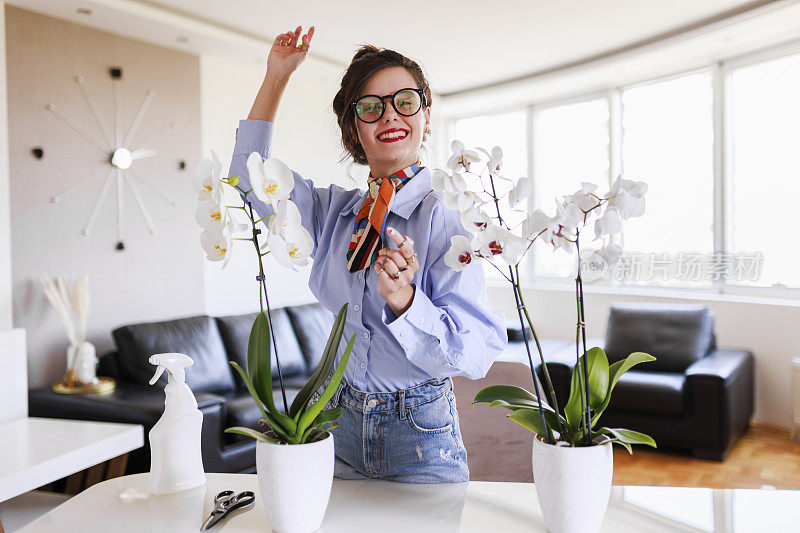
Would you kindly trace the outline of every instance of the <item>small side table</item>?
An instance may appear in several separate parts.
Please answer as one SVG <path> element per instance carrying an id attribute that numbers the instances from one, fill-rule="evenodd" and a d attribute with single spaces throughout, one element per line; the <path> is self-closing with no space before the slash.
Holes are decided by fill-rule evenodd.
<path id="1" fill-rule="evenodd" d="M 791 360 L 792 370 L 792 387 L 793 409 L 792 439 L 800 442 L 800 357 L 796 357 Z"/>

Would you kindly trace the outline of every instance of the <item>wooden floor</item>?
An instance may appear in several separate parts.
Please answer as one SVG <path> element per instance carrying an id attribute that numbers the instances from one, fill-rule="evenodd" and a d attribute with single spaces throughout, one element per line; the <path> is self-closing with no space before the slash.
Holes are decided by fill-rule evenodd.
<path id="1" fill-rule="evenodd" d="M 678 486 L 691 487 L 732 488 L 759 488 L 766 486 L 782 489 L 800 490 L 800 442 L 791 441 L 789 431 L 755 423 L 740 439 L 724 462 L 719 462 L 695 459 L 690 456 L 663 451 L 657 451 L 641 446 L 635 446 L 633 456 L 623 448 L 615 445 L 613 484 L 618 485 Z"/>

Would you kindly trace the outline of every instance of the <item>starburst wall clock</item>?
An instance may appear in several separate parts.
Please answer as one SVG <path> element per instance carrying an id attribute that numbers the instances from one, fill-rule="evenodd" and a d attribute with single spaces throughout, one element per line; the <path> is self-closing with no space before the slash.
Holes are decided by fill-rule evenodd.
<path id="1" fill-rule="evenodd" d="M 122 81 L 122 68 L 114 67 L 108 70 L 113 86 L 113 130 L 109 128 L 90 93 L 85 76 L 76 76 L 75 80 L 102 134 L 99 138 L 82 127 L 52 103 L 46 106 L 49 111 L 102 153 L 97 155 L 96 150 L 82 154 L 46 151 L 41 147 L 32 148 L 32 154 L 38 159 L 45 157 L 81 159 L 95 159 L 101 164 L 70 186 L 50 197 L 53 203 L 59 203 L 84 188 L 100 176 L 106 175 L 82 232 L 87 237 L 91 235 L 101 206 L 106 200 L 112 185 L 116 188 L 117 232 L 116 250 L 125 250 L 125 187 L 129 188 L 152 235 L 157 235 L 159 231 L 140 193 L 137 182 L 151 189 L 175 208 L 180 204 L 144 175 L 140 161 L 157 155 L 156 141 L 164 134 L 179 129 L 180 124 L 173 122 L 163 126 L 145 139 L 136 140 L 136 135 L 156 94 L 153 88 L 147 91 L 131 124 L 123 126 L 121 116 L 120 85 Z M 179 170 L 184 170 L 187 164 L 181 159 L 177 166 Z"/>

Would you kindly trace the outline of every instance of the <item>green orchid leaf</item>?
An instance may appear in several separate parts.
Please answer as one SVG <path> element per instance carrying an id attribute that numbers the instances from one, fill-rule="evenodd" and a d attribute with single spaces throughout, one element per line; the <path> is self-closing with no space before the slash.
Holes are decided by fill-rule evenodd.
<path id="1" fill-rule="evenodd" d="M 573 369 L 570 386 L 570 396 L 564 411 L 570 430 L 574 432 L 580 429 L 583 406 L 583 398 L 585 392 L 582 367 L 584 360 L 588 360 L 589 392 L 589 400 L 591 409 L 597 409 L 601 407 L 606 396 L 609 378 L 609 367 L 607 358 L 604 351 L 598 346 L 587 351 L 586 355 L 580 357 L 579 362 Z"/>
<path id="2" fill-rule="evenodd" d="M 546 428 L 543 427 L 541 415 L 538 410 L 526 409 L 521 409 L 513 412 L 506 417 L 538 435 L 547 438 L 547 433 Z"/>
<path id="3" fill-rule="evenodd" d="M 341 416 L 343 412 L 342 408 L 337 407 L 332 409 L 326 409 L 322 410 L 318 416 L 314 420 L 311 424 L 312 427 L 317 427 L 324 424 L 332 422 L 336 420 Z"/>
<path id="4" fill-rule="evenodd" d="M 264 419 L 268 422 L 271 427 L 283 437 L 288 439 L 296 430 L 296 425 L 294 421 L 273 407 L 271 412 L 265 407 L 247 373 L 234 361 L 228 362 L 234 367 L 241 377 L 253 399 L 260 410 Z"/>
<path id="5" fill-rule="evenodd" d="M 514 400 L 527 400 L 535 403 L 538 409 L 538 402 L 536 396 L 523 388 L 509 385 L 492 385 L 481 390 L 476 395 L 472 405 L 479 403 L 490 403 L 496 400 L 504 400 L 512 404 Z"/>
<path id="6" fill-rule="evenodd" d="M 633 352 L 626 359 L 615 362 L 609 366 L 609 379 L 608 390 L 602 403 L 596 410 L 592 420 L 592 427 L 596 424 L 602 414 L 608 406 L 611 399 L 611 395 L 614 388 L 620 377 L 631 368 L 639 363 L 653 361 L 657 358 L 643 352 Z"/>
<path id="7" fill-rule="evenodd" d="M 344 373 L 356 337 L 354 334 L 350 339 L 343 355 L 342 359 L 339 363 L 325 390 L 315 404 L 309 407 L 304 411 L 297 424 L 298 432 L 304 434 L 311 424 L 322 411 L 327 403 L 333 396 L 338 388 Z"/>
<path id="8" fill-rule="evenodd" d="M 314 442 L 321 438 L 325 434 L 329 432 L 335 428 L 340 426 L 336 423 L 334 423 L 326 430 L 310 427 L 307 433 L 307 438 L 302 442 Z"/>
<path id="9" fill-rule="evenodd" d="M 341 308 L 334 323 L 321 359 L 315 371 L 297 395 L 292 403 L 289 411 L 289 415 L 298 421 L 314 392 L 321 387 L 331 371 L 344 329 L 347 313 L 348 304 L 346 302 Z"/>
<path id="10" fill-rule="evenodd" d="M 593 433 L 593 435 L 610 435 L 612 440 L 624 445 L 631 454 L 632 452 L 629 444 L 639 444 L 651 446 L 657 448 L 656 442 L 648 435 L 631 430 L 619 428 L 610 428 L 604 427 Z"/>
<path id="11" fill-rule="evenodd" d="M 243 427 L 231 427 L 224 430 L 225 433 L 239 434 L 253 438 L 259 441 L 277 444 L 281 442 L 275 439 L 255 430 L 249 428 Z"/>
<path id="12" fill-rule="evenodd" d="M 489 405 L 492 406 L 497 406 L 505 408 L 515 412 L 522 410 L 530 410 L 535 412 L 541 426 L 541 418 L 538 414 L 538 406 L 518 405 L 511 404 L 502 400 L 496 400 Z M 550 429 L 559 428 L 559 422 L 566 424 L 566 422 L 562 416 L 557 417 L 555 411 L 551 408 L 549 406 L 543 405 L 544 409 L 545 420 Z"/>
<path id="13" fill-rule="evenodd" d="M 272 391 L 270 330 L 269 321 L 266 315 L 262 310 L 255 318 L 249 338 L 247 352 L 247 372 L 259 396 L 271 412 L 276 412 Z"/>

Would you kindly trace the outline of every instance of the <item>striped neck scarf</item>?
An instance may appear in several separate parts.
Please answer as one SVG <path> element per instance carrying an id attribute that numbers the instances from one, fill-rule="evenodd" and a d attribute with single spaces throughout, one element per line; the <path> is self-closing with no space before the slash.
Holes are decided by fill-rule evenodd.
<path id="1" fill-rule="evenodd" d="M 385 222 L 397 192 L 424 167 L 420 167 L 419 161 L 406 168 L 386 178 L 375 178 L 370 174 L 368 181 L 368 192 L 361 207 L 356 216 L 354 231 L 347 252 L 348 269 L 352 274 L 372 265 L 377 260 L 379 250 L 383 247 L 382 238 Z"/>

